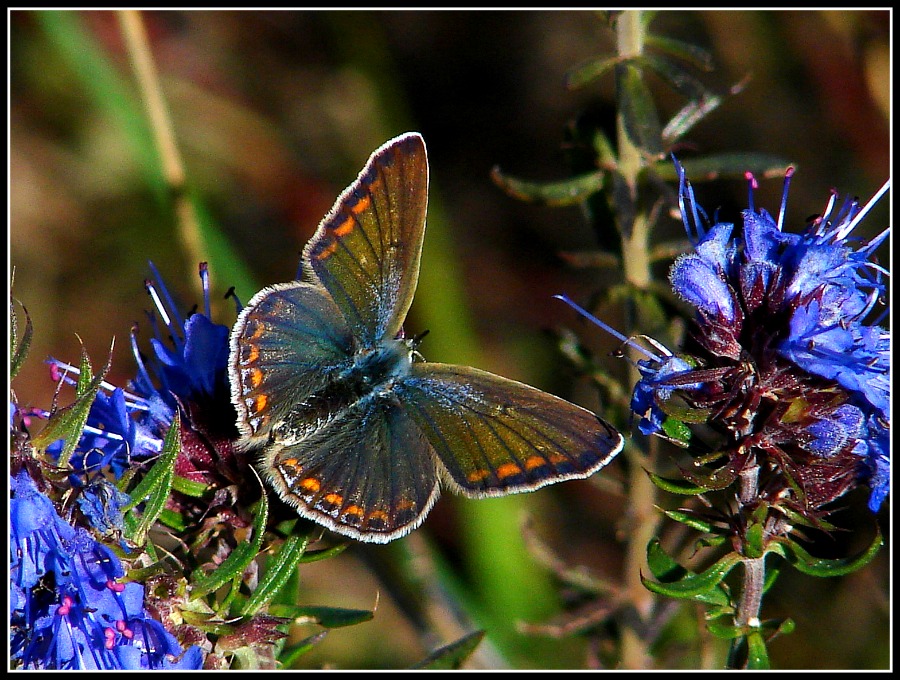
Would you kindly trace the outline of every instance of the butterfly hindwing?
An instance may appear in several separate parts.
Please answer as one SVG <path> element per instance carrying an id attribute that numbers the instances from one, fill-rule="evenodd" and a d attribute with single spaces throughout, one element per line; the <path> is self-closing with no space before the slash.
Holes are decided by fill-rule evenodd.
<path id="1" fill-rule="evenodd" d="M 384 338 L 390 339 L 398 335 L 415 292 L 424 232 L 428 190 L 428 165 L 424 141 L 418 133 L 407 133 L 388 142 L 374 152 L 357 178 L 339 197 L 304 250 L 305 276 L 313 275 L 331 294 L 347 322 L 364 346 L 371 347 Z"/>
<path id="2" fill-rule="evenodd" d="M 402 403 L 430 441 L 455 486 L 465 495 L 479 497 L 531 490 L 558 481 L 589 476 L 607 464 L 623 446 L 622 437 L 613 427 L 587 410 L 532 387 L 475 368 L 426 362 L 413 364 L 409 376 L 394 388 Z"/>
<path id="3" fill-rule="evenodd" d="M 362 541 L 383 543 L 404 535 L 420 524 L 438 497 L 438 464 L 429 443 L 421 431 L 394 399 L 372 396 L 338 412 L 328 421 L 304 438 L 293 442 L 287 438 L 263 451 L 263 471 L 283 500 L 295 507 L 299 514 L 339 533 Z"/>

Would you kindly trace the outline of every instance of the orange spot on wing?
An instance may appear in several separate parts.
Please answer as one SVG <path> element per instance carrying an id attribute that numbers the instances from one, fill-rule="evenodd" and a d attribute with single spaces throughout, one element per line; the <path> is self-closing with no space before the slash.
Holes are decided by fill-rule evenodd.
<path id="1" fill-rule="evenodd" d="M 523 473 L 521 467 L 514 463 L 507 463 L 500 466 L 497 470 L 497 475 L 500 480 L 516 475 Z"/>
<path id="2" fill-rule="evenodd" d="M 247 363 L 251 363 L 256 361 L 260 357 L 258 345 L 251 345 L 249 351 L 246 361 Z"/>
<path id="3" fill-rule="evenodd" d="M 371 205 L 371 200 L 370 196 L 366 195 L 361 197 L 358 202 L 351 207 L 351 211 L 356 215 L 358 215 L 362 212 L 368 209 Z"/>
<path id="4" fill-rule="evenodd" d="M 317 479 L 313 478 L 304 478 L 300 483 L 300 487 L 310 492 L 315 493 L 319 491 L 321 487 L 321 483 Z"/>
<path id="5" fill-rule="evenodd" d="M 388 521 L 388 515 L 384 511 L 376 510 L 369 513 L 368 517 L 369 521 L 374 519 L 386 522 Z"/>
<path id="6" fill-rule="evenodd" d="M 262 337 L 266 330 L 266 326 L 262 321 L 255 321 L 252 334 L 250 336 L 250 340 L 256 340 Z"/>
<path id="7" fill-rule="evenodd" d="M 565 463 L 569 460 L 567 456 L 559 453 L 554 453 L 549 456 L 549 460 L 552 464 L 557 465 L 561 463 Z"/>
<path id="8" fill-rule="evenodd" d="M 264 378 L 264 373 L 259 369 L 255 368 L 250 371 L 250 382 L 251 386 L 255 388 L 259 387 L 262 383 Z M 263 401 L 263 406 L 265 403 L 265 395 L 259 395 L 258 401 L 260 397 Z"/>
<path id="9" fill-rule="evenodd" d="M 328 503 L 337 506 L 341 505 L 343 501 L 342 495 L 335 493 L 331 493 L 324 496 L 323 500 Z"/>
<path id="10" fill-rule="evenodd" d="M 359 517 L 363 517 L 365 513 L 363 509 L 356 505 L 351 505 L 344 509 L 343 514 L 348 515 L 355 515 Z"/>
<path id="11" fill-rule="evenodd" d="M 543 457 L 539 456 L 532 456 L 525 461 L 525 469 L 529 471 L 542 467 L 546 465 L 546 461 Z"/>
<path id="12" fill-rule="evenodd" d="M 266 406 L 268 401 L 268 397 L 264 394 L 259 394 L 254 401 L 255 412 L 258 413 L 263 410 Z"/>
<path id="13" fill-rule="evenodd" d="M 319 260 L 326 259 L 336 252 L 338 245 L 337 241 L 333 241 L 314 257 Z"/>
<path id="14" fill-rule="evenodd" d="M 472 472 L 467 475 L 467 480 L 472 483 L 482 482 L 489 474 L 489 471 L 485 469 L 480 469 Z"/>
<path id="15" fill-rule="evenodd" d="M 340 237 L 345 236 L 353 231 L 356 225 L 356 221 L 353 217 L 349 217 L 334 229 L 334 234 Z"/>

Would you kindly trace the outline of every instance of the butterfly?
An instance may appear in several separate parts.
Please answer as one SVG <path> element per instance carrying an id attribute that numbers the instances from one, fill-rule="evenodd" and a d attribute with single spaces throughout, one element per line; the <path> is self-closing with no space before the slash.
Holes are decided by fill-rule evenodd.
<path id="1" fill-rule="evenodd" d="M 529 491 L 558 481 L 588 477 L 609 462 L 623 447 L 622 435 L 592 412 L 530 386 L 474 368 L 423 361 L 417 351 L 418 340 L 406 338 L 401 329 L 415 294 L 425 227 L 429 174 L 425 142 L 420 134 L 410 132 L 390 140 L 374 152 L 354 182 L 342 192 L 303 250 L 301 279 L 264 288 L 242 310 L 230 336 L 229 374 L 240 434 L 239 448 L 259 452 L 257 467 L 279 496 L 302 516 L 344 536 L 364 542 L 385 543 L 403 536 L 422 523 L 439 496 L 441 484 L 473 499 Z"/>

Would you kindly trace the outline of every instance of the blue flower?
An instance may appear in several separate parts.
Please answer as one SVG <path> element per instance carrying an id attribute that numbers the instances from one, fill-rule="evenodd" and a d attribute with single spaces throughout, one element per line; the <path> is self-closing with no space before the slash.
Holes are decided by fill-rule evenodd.
<path id="1" fill-rule="evenodd" d="M 170 423 L 176 409 L 189 403 L 216 401 L 223 395 L 228 396 L 227 370 L 230 327 L 211 322 L 207 263 L 200 264 L 200 274 L 204 292 L 204 313 L 194 312 L 184 320 L 152 263 L 150 264 L 157 281 L 147 280 L 145 285 L 154 303 L 155 310 L 165 329 L 166 340 L 157 324 L 155 316 L 151 316 L 156 336 L 150 340 L 154 355 L 148 363 L 138 349 L 134 333 L 132 333 L 132 347 L 139 371 L 129 387 L 138 395 L 144 398 L 149 406 L 151 421 L 163 424 Z"/>
<path id="2" fill-rule="evenodd" d="M 115 494 L 92 495 L 98 491 L 97 480 L 105 473 L 118 479 L 136 462 L 151 460 L 161 451 L 164 438 L 172 424 L 177 410 L 182 412 L 182 451 L 175 468 L 179 475 L 203 483 L 224 485 L 232 483 L 241 476 L 240 466 L 234 463 L 230 443 L 237 438 L 236 418 L 228 384 L 229 327 L 210 321 L 209 272 L 204 262 L 199 266 L 204 295 L 204 312 L 195 311 L 185 318 L 180 313 L 154 265 L 149 263 L 156 279 L 144 282 L 154 305 L 154 313 L 148 314 L 154 331 L 149 359 L 139 350 L 135 328 L 131 333 L 131 345 L 137 368 L 136 375 L 124 390 L 104 382 L 91 408 L 81 438 L 70 460 L 73 471 L 72 484 L 87 489 L 81 508 L 102 532 L 116 526 Z M 55 359 L 49 359 L 56 380 L 74 384 L 80 369 Z M 50 446 L 48 451 L 57 457 L 62 448 L 62 440 Z"/>
<path id="3" fill-rule="evenodd" d="M 733 224 L 722 223 L 716 225 L 697 241 L 695 248 L 697 254 L 683 255 L 673 265 L 670 276 L 675 291 L 687 302 L 698 309 L 702 313 L 720 317 L 730 322 L 734 321 L 737 307 L 733 290 L 729 284 L 729 271 L 735 248 L 730 240 Z"/>
<path id="4" fill-rule="evenodd" d="M 778 218 L 752 204 L 755 181 L 750 175 L 750 208 L 742 212 L 743 228 L 737 236 L 731 223 L 710 224 L 706 213 L 698 206 L 681 164 L 675 161 L 679 179 L 679 206 L 694 252 L 676 259 L 669 276 L 674 292 L 697 311 L 686 360 L 673 357 L 669 351 L 637 363 L 642 376 L 633 391 L 632 410 L 641 417 L 639 428 L 645 434 L 661 432 L 670 401 L 678 393 L 689 409 L 710 414 L 705 424 L 725 437 L 713 450 L 730 447 L 734 471 L 746 462 L 750 453 L 785 479 L 780 484 L 768 482 L 774 496 L 790 497 L 798 511 L 811 513 L 862 482 L 871 488 L 869 507 L 875 512 L 889 492 L 889 430 L 890 334 L 871 313 L 884 298 L 886 270 L 871 260 L 875 250 L 887 237 L 889 229 L 868 243 L 855 243 L 851 235 L 867 212 L 888 188 L 889 183 L 864 207 L 857 200 L 845 201 L 838 211 L 833 193 L 823 213 L 799 233 L 784 232 L 783 225 L 788 190 L 793 171 L 788 171 Z"/>
<path id="5" fill-rule="evenodd" d="M 82 486 L 101 471 L 108 471 L 118 480 L 131 465 L 132 459 L 141 460 L 157 455 L 162 447 L 162 440 L 155 429 L 148 428 L 145 416 L 147 409 L 146 400 L 105 383 L 91 406 L 86 424 L 70 463 Z M 73 374 L 78 375 L 78 369 L 52 357 L 50 361 L 55 376 L 62 381 L 74 384 Z M 61 440 L 47 448 L 51 454 L 57 455 L 63 446 Z"/>
<path id="6" fill-rule="evenodd" d="M 867 436 L 861 441 L 866 449 L 860 453 L 865 457 L 869 475 L 869 485 L 872 490 L 868 506 L 874 513 L 878 510 L 889 492 L 890 486 L 890 429 L 880 417 L 870 416 L 867 425 L 868 430 Z"/>
<path id="7" fill-rule="evenodd" d="M 140 399 L 104 382 L 94 399 L 77 445 L 69 461 L 70 470 L 69 479 L 72 487 L 80 491 L 77 497 L 78 506 L 91 526 L 103 534 L 124 529 L 122 508 L 130 502 L 129 496 L 116 488 L 107 478 L 120 479 L 132 466 L 132 462 L 149 459 L 157 455 L 162 448 L 162 439 L 145 425 L 146 408 Z M 52 373 L 59 382 L 74 383 L 79 369 L 51 358 Z M 57 461 L 65 441 L 60 440 L 47 446 L 47 453 Z M 49 413 L 35 409 L 31 414 L 47 418 Z"/>
<path id="8" fill-rule="evenodd" d="M 637 361 L 637 367 L 643 377 L 636 385 L 632 395 L 631 411 L 641 417 L 637 427 L 645 435 L 653 434 L 662 430 L 666 414 L 662 407 L 671 397 L 675 389 L 701 389 L 702 383 L 696 382 L 685 384 L 675 384 L 674 379 L 693 373 L 693 367 L 685 360 L 676 356 L 670 356 L 663 360 L 658 358 Z"/>
<path id="9" fill-rule="evenodd" d="M 124 569 L 115 553 L 92 537 L 85 529 L 73 527 L 61 517 L 48 497 L 41 492 L 24 468 L 11 479 L 12 496 L 10 510 L 10 600 L 12 657 L 24 669 L 159 669 L 176 667 L 198 669 L 202 666 L 202 653 L 196 645 L 184 652 L 175 637 L 144 609 L 144 586 L 136 582 L 123 583 Z"/>
<path id="10" fill-rule="evenodd" d="M 103 477 L 97 477 L 84 489 L 78 498 L 78 506 L 92 527 L 102 534 L 124 530 L 124 521 L 123 508 L 131 502 L 131 498 Z"/>
<path id="11" fill-rule="evenodd" d="M 135 377 L 128 385 L 129 391 L 146 405 L 145 425 L 162 436 L 172 423 L 176 410 L 181 413 L 181 452 L 176 463 L 176 473 L 180 476 L 212 486 L 224 486 L 240 482 L 246 472 L 246 457 L 236 461 L 232 445 L 238 436 L 228 377 L 229 327 L 211 321 L 209 278 L 206 263 L 200 263 L 199 272 L 204 295 L 202 312 L 195 309 L 186 317 L 180 312 L 154 265 L 149 263 L 156 279 L 144 281 L 155 310 L 148 314 L 154 330 L 154 337 L 150 339 L 152 351 L 148 358 L 139 350 L 135 331 L 131 335 L 131 345 L 138 369 Z M 170 506 L 175 511 L 183 508 Z"/>

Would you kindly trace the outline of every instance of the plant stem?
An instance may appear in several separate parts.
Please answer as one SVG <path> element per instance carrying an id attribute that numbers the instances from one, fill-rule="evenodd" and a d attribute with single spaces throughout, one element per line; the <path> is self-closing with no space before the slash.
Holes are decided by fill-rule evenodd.
<path id="1" fill-rule="evenodd" d="M 747 630 L 758 627 L 765 581 L 765 555 L 757 557 L 744 557 L 743 562 L 743 580 L 740 598 L 734 620 L 736 626 Z M 741 511 L 746 517 L 758 497 L 759 466 L 754 460 L 742 470 L 739 477 L 739 500 Z M 730 668 L 744 668 L 747 660 L 745 652 L 747 647 L 746 634 L 733 642 L 728 662 Z"/>
<path id="2" fill-rule="evenodd" d="M 654 468 L 655 446 L 651 444 L 646 455 L 636 446 L 627 447 L 627 454 L 630 458 L 628 488 L 627 528 L 628 540 L 624 565 L 624 587 L 628 599 L 633 605 L 636 619 L 623 622 L 620 663 L 623 669 L 645 669 L 652 665 L 648 645 L 642 633 L 651 614 L 654 598 L 641 582 L 641 573 L 647 573 L 646 560 L 646 546 L 656 531 L 659 519 L 655 506 L 655 488 L 645 470 Z M 625 279 L 634 288 L 641 290 L 646 288 L 651 279 L 648 253 L 649 227 L 646 213 L 634 210 L 634 222 L 626 229 L 622 229 L 622 257 Z M 642 151 L 631 142 L 620 113 L 617 124 L 618 160 L 617 169 L 628 189 L 629 199 L 637 205 L 638 176 L 643 164 Z M 623 58 L 637 56 L 642 52 L 645 38 L 644 25 L 640 11 L 625 11 L 616 19 L 617 54 Z M 640 377 L 632 366 L 629 382 L 633 385 Z"/>
<path id="3" fill-rule="evenodd" d="M 765 575 L 764 557 L 747 559 L 743 560 L 744 572 L 741 597 L 735 619 L 736 626 L 758 626 Z"/>
<path id="4" fill-rule="evenodd" d="M 187 195 L 186 174 L 182 158 L 177 145 L 172 120 L 167 108 L 142 17 L 138 10 L 119 10 L 118 15 L 119 21 L 144 105 L 149 119 L 155 146 L 160 156 L 164 178 L 173 199 L 179 233 L 189 262 L 198 263 L 209 259 L 204 247 L 195 206 Z"/>

